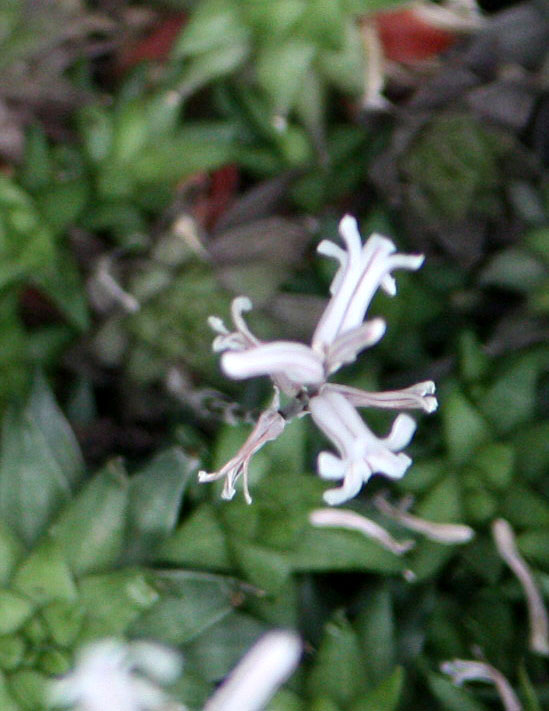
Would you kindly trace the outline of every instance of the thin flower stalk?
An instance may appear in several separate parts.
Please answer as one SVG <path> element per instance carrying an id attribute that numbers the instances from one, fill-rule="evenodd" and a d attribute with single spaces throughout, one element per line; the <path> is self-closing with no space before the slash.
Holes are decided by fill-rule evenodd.
<path id="1" fill-rule="evenodd" d="M 410 550 L 416 543 L 411 540 L 398 541 L 390 535 L 388 531 L 376 522 L 353 511 L 344 509 L 322 508 L 311 511 L 309 515 L 309 522 L 316 527 L 342 528 L 358 532 L 370 539 L 375 541 L 393 554 L 402 555 Z"/>
<path id="2" fill-rule="evenodd" d="M 505 711 L 523 711 L 523 707 L 507 679 L 501 672 L 491 665 L 485 662 L 473 660 L 467 660 L 455 659 L 455 660 L 444 662 L 441 666 L 441 671 L 446 674 L 452 677 L 452 681 L 457 685 L 461 685 L 467 681 L 482 681 L 491 683 L 495 686 L 504 707 Z"/>
<path id="3" fill-rule="evenodd" d="M 529 643 L 531 651 L 545 655 L 549 655 L 549 625 L 547 612 L 544 605 L 543 600 L 528 566 L 517 550 L 515 535 L 509 523 L 504 519 L 498 519 L 492 523 L 492 532 L 498 552 L 504 561 L 511 569 L 519 581 L 524 591 L 527 603 L 529 617 L 530 637 Z"/>
<path id="4" fill-rule="evenodd" d="M 401 478 L 412 462 L 401 450 L 409 444 L 415 429 L 413 418 L 403 414 L 396 417 L 387 437 L 377 437 L 365 424 L 355 408 L 365 407 L 388 408 L 397 410 L 418 409 L 431 414 L 437 407 L 434 383 L 427 381 L 399 390 L 375 393 L 328 382 L 328 378 L 342 366 L 354 362 L 363 350 L 376 344 L 384 336 L 386 325 L 380 317 L 365 321 L 366 313 L 377 290 L 382 289 L 390 296 L 396 295 L 396 284 L 392 272 L 398 269 L 417 270 L 423 262 L 423 255 L 406 255 L 398 253 L 394 244 L 387 238 L 374 234 L 363 245 L 355 218 L 347 215 L 340 221 L 339 230 L 344 248 L 330 241 L 321 241 L 318 252 L 334 259 L 340 264 L 330 286 L 331 296 L 314 332 L 311 345 L 287 341 L 262 342 L 248 328 L 242 313 L 251 310 L 251 301 L 244 296 L 233 300 L 231 313 L 235 331 L 230 331 L 219 317 L 210 317 L 209 324 L 217 334 L 213 344 L 214 351 L 221 353 L 221 369 L 229 377 L 237 380 L 268 375 L 276 388 L 293 400 L 281 411 L 275 403 L 263 413 L 246 443 L 233 459 L 217 472 L 199 472 L 199 481 L 204 482 L 225 478 L 224 499 L 234 496 L 236 480 L 242 475 L 246 501 L 251 502 L 247 484 L 248 466 L 252 455 L 264 444 L 281 434 L 286 423 L 294 417 L 310 414 L 314 422 L 338 450 L 339 456 L 327 451 L 318 457 L 318 472 L 323 479 L 341 480 L 341 486 L 325 492 L 324 499 L 330 505 L 340 504 L 356 496 L 372 475 L 382 474 L 391 478 Z"/>
<path id="5" fill-rule="evenodd" d="M 379 494 L 374 499 L 374 503 L 378 511 L 401 525 L 409 530 L 416 532 L 435 542 L 448 545 L 461 544 L 467 543 L 474 537 L 475 533 L 472 528 L 464 524 L 448 523 L 440 523 L 426 520 L 409 513 L 406 504 L 396 507 L 391 504 L 384 495 Z"/>

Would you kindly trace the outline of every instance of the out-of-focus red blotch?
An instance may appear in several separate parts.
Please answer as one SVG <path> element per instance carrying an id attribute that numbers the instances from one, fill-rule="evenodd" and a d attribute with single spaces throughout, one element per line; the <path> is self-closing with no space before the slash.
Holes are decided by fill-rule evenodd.
<path id="1" fill-rule="evenodd" d="M 372 18 L 376 25 L 386 59 L 406 63 L 427 59 L 437 55 L 452 45 L 457 37 L 451 32 L 437 28 L 417 16 L 413 8 L 404 8 L 396 10 L 379 12 Z"/>
<path id="2" fill-rule="evenodd" d="M 236 164 L 228 164 L 211 173 L 207 193 L 198 199 L 194 207 L 194 213 L 196 218 L 208 229 L 212 229 L 215 225 L 217 221 L 232 203 L 237 193 L 239 182 L 239 172 Z"/>
<path id="3" fill-rule="evenodd" d="M 187 18 L 185 11 L 169 15 L 161 19 L 150 33 L 134 43 L 123 48 L 118 59 L 118 71 L 123 74 L 142 61 L 162 61 L 166 59 Z"/>

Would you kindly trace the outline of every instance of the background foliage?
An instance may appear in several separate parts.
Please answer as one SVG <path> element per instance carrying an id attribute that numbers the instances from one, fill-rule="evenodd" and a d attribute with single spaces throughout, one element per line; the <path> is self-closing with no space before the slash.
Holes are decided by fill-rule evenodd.
<path id="1" fill-rule="evenodd" d="M 389 711 L 421 709 L 476 711 L 502 708 L 492 686 L 455 687 L 439 668 L 444 660 L 480 656 L 507 675 L 526 711 L 538 711 L 549 704 L 548 661 L 529 650 L 524 593 L 496 553 L 490 525 L 499 516 L 509 521 L 546 601 L 549 597 L 549 248 L 547 163 L 549 13 L 544 2 L 486 3 L 484 26 L 470 33 L 418 25 L 409 8 L 388 0 L 208 0 L 135 3 L 2 1 L 0 7 L 0 404 L 3 421 L 0 457 L 0 706 L 7 711 L 42 708 L 46 679 L 66 671 L 83 642 L 110 635 L 160 640 L 183 650 L 186 670 L 173 694 L 192 709 L 199 709 L 210 691 L 265 629 L 281 626 L 299 630 L 307 647 L 301 668 L 268 707 L 272 711 Z M 346 211 L 359 216 L 363 234 L 378 230 L 392 237 L 402 251 L 425 251 L 427 259 L 421 273 L 399 275 L 399 297 L 377 297 L 371 311 L 386 317 L 390 329 L 382 343 L 345 373 L 349 385 L 391 388 L 430 378 L 437 382 L 441 411 L 421 422 L 411 452 L 415 463 L 403 480 L 391 486 L 391 497 L 413 496 L 413 512 L 433 521 L 467 523 L 475 529 L 475 539 L 463 546 L 442 545 L 419 537 L 412 552 L 398 558 L 356 532 L 314 529 L 307 520 L 326 488 L 313 473 L 319 439 L 301 419 L 253 460 L 250 507 L 239 497 L 223 503 L 215 485 L 198 486 L 196 471 L 218 467 L 237 449 L 268 392 L 264 383 L 223 381 L 211 351 L 206 319 L 212 313 L 227 317 L 231 296 L 246 292 L 258 307 L 254 327 L 266 337 L 308 338 L 322 307 L 332 274 L 313 252 Z M 365 100 L 366 80 L 375 59 L 367 39 L 372 28 L 386 58 L 385 101 L 374 107 Z M 385 484 L 374 479 L 352 507 L 386 524 L 372 501 Z M 373 412 L 367 421 L 382 431 L 387 420 Z"/>

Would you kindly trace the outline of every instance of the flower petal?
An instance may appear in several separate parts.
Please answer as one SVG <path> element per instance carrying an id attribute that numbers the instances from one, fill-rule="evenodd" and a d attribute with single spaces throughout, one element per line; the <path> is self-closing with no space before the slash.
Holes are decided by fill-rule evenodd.
<path id="1" fill-rule="evenodd" d="M 287 341 L 276 341 L 240 351 L 230 351 L 223 354 L 221 364 L 225 374 L 234 379 L 243 379 L 263 375 L 275 375 L 279 373 L 288 377 L 291 381 L 302 384 L 318 384 L 324 381 L 324 368 L 321 358 L 310 348 L 303 344 Z"/>

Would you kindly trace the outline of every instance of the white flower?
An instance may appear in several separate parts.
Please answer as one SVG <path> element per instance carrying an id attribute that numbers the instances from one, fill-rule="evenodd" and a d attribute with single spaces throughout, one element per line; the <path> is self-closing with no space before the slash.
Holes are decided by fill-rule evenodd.
<path id="1" fill-rule="evenodd" d="M 78 711 L 154 711 L 161 708 L 167 702 L 167 697 L 158 685 L 173 683 L 181 670 L 180 658 L 178 654 L 159 645 L 146 642 L 138 642 L 126 644 L 114 639 L 106 639 L 87 646 L 80 652 L 74 670 L 52 684 L 51 702 L 56 706 L 70 707 Z"/>
<path id="2" fill-rule="evenodd" d="M 290 416 L 310 413 L 314 421 L 339 450 L 340 458 L 328 452 L 321 453 L 318 462 L 319 475 L 324 478 L 342 480 L 342 487 L 325 493 L 325 500 L 331 504 L 338 504 L 356 495 L 372 474 L 381 473 L 393 478 L 402 477 L 412 461 L 399 451 L 409 443 L 415 428 L 413 420 L 405 415 L 398 416 L 388 437 L 379 439 L 366 426 L 354 407 L 375 407 L 399 409 L 421 409 L 432 413 L 437 407 L 434 382 L 426 381 L 401 390 L 376 393 L 326 382 L 328 377 L 343 365 L 354 361 L 360 352 L 378 342 L 385 333 L 385 322 L 379 318 L 364 322 L 366 312 L 377 289 L 381 288 L 391 296 L 397 292 L 392 272 L 396 269 L 417 270 L 423 262 L 423 255 L 400 255 L 390 240 L 374 233 L 363 246 L 355 219 L 346 215 L 340 222 L 339 230 L 346 250 L 329 241 L 321 242 L 317 251 L 338 260 L 339 267 L 330 287 L 331 297 L 313 335 L 311 346 L 291 341 L 262 342 L 250 332 L 241 314 L 252 307 L 247 297 L 236 297 L 231 308 L 235 332 L 230 332 L 219 317 L 210 317 L 209 324 L 218 334 L 213 343 L 214 352 L 222 352 L 221 366 L 228 378 L 241 379 L 269 375 L 277 389 L 296 399 L 294 405 L 282 412 L 274 404 L 261 416 L 254 430 L 239 453 L 218 472 L 198 474 L 202 482 L 227 477 L 223 497 L 230 498 L 234 495 L 234 482 L 242 473 L 246 500 L 251 501 L 247 487 L 247 469 L 251 457 L 263 444 L 279 435 Z"/>
<path id="3" fill-rule="evenodd" d="M 133 642 L 127 644 L 111 638 L 89 644 L 81 651 L 73 671 L 51 684 L 50 702 L 56 707 L 70 708 L 77 711 L 185 711 L 185 707 L 171 700 L 158 686 L 175 682 L 181 671 L 181 659 L 178 653 L 151 642 Z M 203 711 L 261 711 L 280 686 L 284 683 L 298 665 L 302 650 L 301 641 L 295 633 L 283 630 L 275 630 L 262 636 L 207 702 Z"/>
<path id="4" fill-rule="evenodd" d="M 330 287 L 332 297 L 315 330 L 312 341 L 313 348 L 322 352 L 341 335 L 362 325 L 366 312 L 377 289 L 381 288 L 392 297 L 396 294 L 396 284 L 391 274 L 394 269 L 401 268 L 417 271 L 424 261 L 423 255 L 404 255 L 396 253 L 396 246 L 388 239 L 376 234 L 372 235 L 363 246 L 355 219 L 348 215 L 340 221 L 339 232 L 348 250 L 342 249 L 332 241 L 324 241 L 319 244 L 318 251 L 322 254 L 336 259 L 340 265 Z"/>
<path id="5" fill-rule="evenodd" d="M 260 711 L 296 668 L 302 652 L 302 645 L 297 635 L 288 631 L 279 630 L 267 633 L 254 645 L 206 704 L 203 711 Z"/>
<path id="6" fill-rule="evenodd" d="M 331 390 L 323 391 L 317 396 L 312 398 L 309 404 L 309 409 L 315 423 L 335 445 L 340 454 L 339 458 L 329 452 L 322 452 L 318 458 L 318 473 L 323 478 L 333 480 L 343 480 L 343 484 L 340 488 L 330 490 L 324 493 L 324 500 L 331 505 L 337 505 L 357 495 L 362 487 L 374 473 L 380 473 L 392 478 L 401 478 L 413 461 L 406 455 L 398 452 L 408 445 L 415 430 L 415 421 L 407 415 L 400 415 L 396 418 L 389 436 L 380 439 L 372 433 L 343 394 Z"/>

